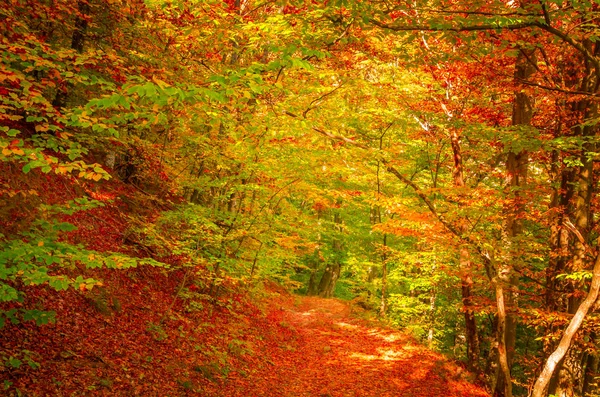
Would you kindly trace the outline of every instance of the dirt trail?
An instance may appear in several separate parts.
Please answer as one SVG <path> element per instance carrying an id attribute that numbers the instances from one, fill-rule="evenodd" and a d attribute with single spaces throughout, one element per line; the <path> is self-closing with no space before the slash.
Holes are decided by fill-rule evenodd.
<path id="1" fill-rule="evenodd" d="M 407 397 L 413 396 L 478 397 L 489 396 L 484 390 L 467 382 L 461 369 L 440 355 L 427 350 L 403 333 L 370 326 L 365 321 L 351 317 L 349 306 L 337 300 L 314 298 L 297 298 L 295 303 L 281 308 L 278 313 L 278 318 L 285 335 L 266 352 L 267 364 L 255 372 L 244 377 L 234 376 L 222 390 L 224 396 L 339 397 Z"/>

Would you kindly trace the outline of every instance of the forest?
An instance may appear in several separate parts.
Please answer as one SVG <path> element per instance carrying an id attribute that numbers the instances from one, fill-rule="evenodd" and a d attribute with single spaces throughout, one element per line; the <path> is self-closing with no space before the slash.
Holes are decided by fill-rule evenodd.
<path id="1" fill-rule="evenodd" d="M 600 237 L 598 183 L 600 172 L 600 2 L 594 0 L 229 0 L 3 0 L 0 19 L 0 394 L 10 396 L 469 396 L 598 397 L 600 329 Z"/>

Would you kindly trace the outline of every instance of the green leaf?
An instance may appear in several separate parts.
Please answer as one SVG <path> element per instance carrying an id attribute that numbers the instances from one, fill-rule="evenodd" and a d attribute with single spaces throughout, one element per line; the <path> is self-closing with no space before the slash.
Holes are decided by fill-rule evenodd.
<path id="1" fill-rule="evenodd" d="M 37 326 L 45 325 L 51 322 L 55 322 L 56 313 L 53 311 L 28 310 L 27 310 L 23 314 L 23 321 L 29 321 L 34 320 Z"/>
<path id="2" fill-rule="evenodd" d="M 63 276 L 59 277 L 56 277 L 50 280 L 49 281 L 49 285 L 53 288 L 58 291 L 63 291 L 68 289 L 70 285 L 70 282 Z"/>
<path id="3" fill-rule="evenodd" d="M 16 369 L 17 368 L 18 368 L 22 365 L 22 361 L 14 357 L 10 357 L 6 362 L 8 365 L 9 366 Z"/>

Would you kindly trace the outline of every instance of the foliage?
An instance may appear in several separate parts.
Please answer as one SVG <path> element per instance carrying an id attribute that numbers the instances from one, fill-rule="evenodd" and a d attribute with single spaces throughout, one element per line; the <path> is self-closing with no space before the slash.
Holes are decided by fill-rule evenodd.
<path id="1" fill-rule="evenodd" d="M 593 282 L 597 232 L 595 184 L 598 137 L 599 37 L 597 3 L 582 1 L 507 2 L 492 1 L 461 5 L 444 0 L 388 3 L 368 1 L 299 2 L 295 1 L 98 1 L 53 2 L 9 0 L 0 15 L 0 328 L 31 320 L 40 326 L 56 320 L 38 301 L 46 300 L 65 313 L 78 306 L 71 300 L 102 284 L 115 297 L 128 287 L 142 295 L 170 279 L 168 291 L 138 329 L 156 344 L 197 337 L 189 323 L 221 311 L 234 317 L 240 290 L 259 291 L 273 281 L 306 294 L 340 297 L 377 312 L 395 326 L 408 328 L 420 339 L 467 362 L 501 396 L 511 395 L 510 365 L 514 365 L 515 394 L 524 394 L 555 347 Z M 206 362 L 189 365 L 204 377 L 229 378 L 229 358 L 253 355 L 250 341 L 233 335 L 206 355 Z M 588 314 L 572 344 L 570 359 L 592 370 L 597 352 L 598 321 Z M 175 379 L 180 388 L 202 392 L 193 376 L 183 370 Z M 30 350 L 1 352 L 11 368 L 18 369 Z M 88 387 L 114 387 L 113 378 L 100 378 Z M 112 277 L 126 277 L 132 285 L 104 283 Z M 592 387 L 582 376 L 568 384 Z"/>
<path id="2" fill-rule="evenodd" d="M 125 255 L 98 252 L 85 249 L 81 246 L 61 241 L 61 235 L 76 230 L 75 226 L 67 222 L 59 222 L 54 219 L 59 214 L 69 214 L 93 208 L 103 204 L 82 198 L 73 201 L 63 206 L 41 206 L 40 211 L 44 217 L 37 220 L 32 224 L 30 229 L 11 239 L 3 239 L 0 248 L 0 263 L 2 271 L 0 275 L 1 290 L 0 302 L 23 302 L 26 298 L 26 290 L 28 286 L 46 285 L 57 291 L 63 291 L 71 287 L 81 291 L 91 290 L 95 286 L 102 285 L 101 281 L 75 274 L 80 267 L 91 269 L 102 267 L 117 269 L 125 269 L 138 266 L 140 264 L 150 264 L 156 266 L 165 266 L 159 262 L 149 259 L 138 260 Z M 14 325 L 22 321 L 34 320 L 38 326 L 55 321 L 55 312 L 13 308 L 1 311 L 0 328 L 5 325 L 6 320 L 10 320 Z"/>

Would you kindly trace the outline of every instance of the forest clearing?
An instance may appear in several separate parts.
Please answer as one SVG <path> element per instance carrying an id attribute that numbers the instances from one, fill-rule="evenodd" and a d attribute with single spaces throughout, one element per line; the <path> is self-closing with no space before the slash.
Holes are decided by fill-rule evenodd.
<path id="1" fill-rule="evenodd" d="M 599 199 L 600 3 L 596 0 L 326 0 L 4 0 L 0 9 L 0 394 L 10 396 L 182 396 L 396 396 L 599 397 L 600 292 Z"/>

